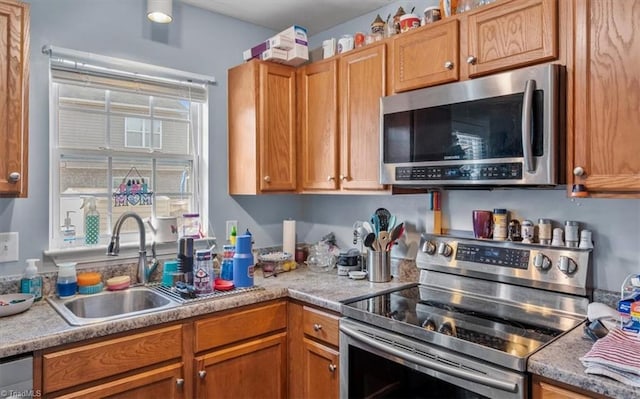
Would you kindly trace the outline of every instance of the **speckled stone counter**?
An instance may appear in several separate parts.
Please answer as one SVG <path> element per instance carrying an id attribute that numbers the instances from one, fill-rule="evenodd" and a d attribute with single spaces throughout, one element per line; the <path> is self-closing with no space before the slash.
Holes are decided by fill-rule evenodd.
<path id="1" fill-rule="evenodd" d="M 25 312 L 0 319 L 0 358 L 6 357 L 64 344 L 173 321 L 280 298 L 288 297 L 338 312 L 342 302 L 363 296 L 394 289 L 414 283 L 417 279 L 417 271 L 401 274 L 388 283 L 371 283 L 366 280 L 352 280 L 346 277 L 338 276 L 335 270 L 328 273 L 313 273 L 303 266 L 294 271 L 280 274 L 276 277 L 263 278 L 258 269 L 253 283 L 263 289 L 255 291 L 183 305 L 179 307 L 124 319 L 98 323 L 86 326 L 71 326 L 45 301 L 38 302 Z"/>
<path id="2" fill-rule="evenodd" d="M 536 353 L 529 358 L 528 367 L 529 372 L 583 389 L 613 398 L 640 398 L 640 388 L 635 388 L 618 382 L 609 378 L 584 373 L 584 367 L 578 359 L 587 353 L 592 346 L 592 341 L 583 338 L 582 324 Z"/>

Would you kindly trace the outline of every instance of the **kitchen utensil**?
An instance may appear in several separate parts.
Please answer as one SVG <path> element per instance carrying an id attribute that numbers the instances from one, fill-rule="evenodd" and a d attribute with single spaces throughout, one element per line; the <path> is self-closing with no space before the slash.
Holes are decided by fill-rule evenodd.
<path id="1" fill-rule="evenodd" d="M 380 230 L 388 231 L 389 229 L 389 222 L 391 215 L 389 211 L 387 209 L 383 208 L 378 208 L 375 212 L 379 220 L 380 226 Z"/>
<path id="2" fill-rule="evenodd" d="M 375 233 L 376 237 L 381 229 L 380 220 L 380 219 L 377 214 L 374 213 L 371 218 L 371 223 L 373 227 L 374 230 L 372 231 Z"/>
<path id="3" fill-rule="evenodd" d="M 390 240 L 388 246 L 388 250 L 393 246 L 395 242 L 404 232 L 404 223 L 400 223 L 400 224 L 394 227 L 390 233 Z"/>
<path id="4" fill-rule="evenodd" d="M 367 221 L 364 221 L 362 222 L 363 226 L 368 233 L 374 233 L 374 231 L 375 231 L 373 226 L 371 223 Z"/>
<path id="5" fill-rule="evenodd" d="M 365 246 L 373 250 L 375 250 L 375 247 L 374 249 L 373 244 L 376 240 L 376 236 L 375 233 L 370 233 L 365 237 L 364 244 Z"/>
<path id="6" fill-rule="evenodd" d="M 380 251 L 386 251 L 390 240 L 389 232 L 383 230 L 382 232 L 381 230 L 378 236 L 378 240 Z"/>
<path id="7" fill-rule="evenodd" d="M 0 317 L 7 316 L 19 313 L 25 311 L 30 308 L 34 301 L 35 296 L 32 294 L 8 294 L 4 295 L 0 295 Z"/>
<path id="8" fill-rule="evenodd" d="M 391 215 L 389 219 L 388 225 L 386 230 L 390 232 L 394 228 L 396 223 L 396 219 L 395 215 Z"/>
<path id="9" fill-rule="evenodd" d="M 387 282 L 391 280 L 390 265 L 390 251 L 369 251 L 367 261 L 367 271 L 369 282 Z"/>

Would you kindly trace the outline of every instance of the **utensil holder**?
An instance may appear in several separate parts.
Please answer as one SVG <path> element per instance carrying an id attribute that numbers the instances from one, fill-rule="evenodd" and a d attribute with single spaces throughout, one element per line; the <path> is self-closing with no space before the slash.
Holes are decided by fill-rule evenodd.
<path id="1" fill-rule="evenodd" d="M 368 280 L 371 282 L 387 282 L 391 280 L 391 262 L 390 251 L 369 251 L 367 255 L 367 268 Z"/>

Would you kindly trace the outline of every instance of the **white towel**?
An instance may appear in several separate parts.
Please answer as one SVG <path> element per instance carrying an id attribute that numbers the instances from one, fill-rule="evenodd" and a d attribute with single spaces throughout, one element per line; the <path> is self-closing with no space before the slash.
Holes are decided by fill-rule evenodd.
<path id="1" fill-rule="evenodd" d="M 640 339 L 636 333 L 626 332 L 619 329 L 612 330 L 604 337 L 595 342 L 590 351 L 579 359 L 586 368 L 584 373 L 604 375 L 631 386 L 640 387 Z"/>

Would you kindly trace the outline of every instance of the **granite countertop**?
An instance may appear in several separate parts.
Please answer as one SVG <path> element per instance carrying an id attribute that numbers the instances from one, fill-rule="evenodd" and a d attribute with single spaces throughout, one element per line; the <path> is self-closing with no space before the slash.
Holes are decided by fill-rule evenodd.
<path id="1" fill-rule="evenodd" d="M 579 359 L 591 349 L 594 342 L 583 337 L 583 324 L 577 327 L 531 356 L 528 361 L 528 371 L 535 374 L 589 391 L 613 398 L 640 398 L 640 388 L 636 388 L 621 383 L 609 378 L 584 373 L 584 367 Z"/>
<path id="2" fill-rule="evenodd" d="M 56 312 L 46 300 L 38 302 L 25 312 L 0 319 L 0 358 L 31 352 L 37 350 L 130 330 L 188 318 L 246 305 L 287 297 L 295 299 L 333 311 L 341 312 L 341 302 L 359 297 L 389 290 L 415 283 L 415 278 L 396 277 L 389 283 L 371 283 L 366 280 L 353 280 L 343 276 L 338 276 L 336 270 L 326 273 L 315 273 L 308 270 L 304 265 L 295 270 L 279 274 L 275 277 L 264 278 L 260 270 L 256 270 L 254 284 L 264 289 L 183 305 L 169 309 L 136 316 L 129 318 L 103 322 L 85 326 L 71 326 Z"/>
<path id="3" fill-rule="evenodd" d="M 0 358 L 27 353 L 37 350 L 159 324 L 280 298 L 291 298 L 336 312 L 341 312 L 341 303 L 364 296 L 395 289 L 413 284 L 418 280 L 414 264 L 412 273 L 401 268 L 400 276 L 387 283 L 371 283 L 366 280 L 354 280 L 337 275 L 336 271 L 325 273 L 313 273 L 303 266 L 293 271 L 266 278 L 257 269 L 254 281 L 255 285 L 264 289 L 184 305 L 174 308 L 129 318 L 83 326 L 71 326 L 45 301 L 38 302 L 25 312 L 0 319 Z M 583 339 L 581 325 L 531 356 L 528 362 L 528 372 L 614 398 L 640 397 L 640 388 L 634 388 L 605 377 L 584 374 L 584 368 L 578 358 L 588 352 L 593 342 Z"/>

